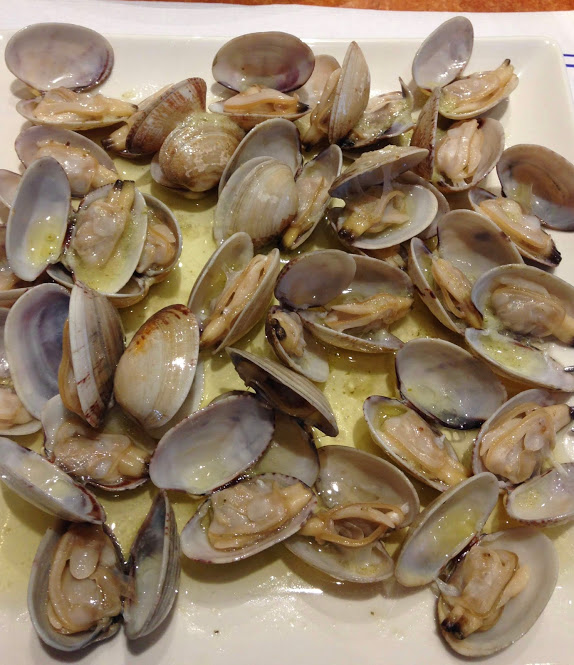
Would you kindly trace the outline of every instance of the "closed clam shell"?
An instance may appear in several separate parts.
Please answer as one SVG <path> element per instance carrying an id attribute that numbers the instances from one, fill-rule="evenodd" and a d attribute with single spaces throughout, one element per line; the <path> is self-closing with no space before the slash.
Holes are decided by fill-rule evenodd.
<path id="1" fill-rule="evenodd" d="M 192 560 L 208 563 L 220 564 L 238 561 L 254 555 L 276 544 L 285 540 L 297 532 L 312 513 L 317 504 L 316 498 L 312 495 L 307 504 L 278 529 L 266 535 L 255 543 L 237 549 L 219 550 L 213 547 L 209 541 L 205 522 L 210 510 L 211 497 L 199 506 L 195 514 L 182 530 L 181 537 L 182 553 Z M 282 488 L 301 482 L 295 478 L 277 473 L 268 473 L 242 480 L 240 483 L 259 483 L 265 488 L 270 488 L 275 484 Z"/>
<path id="2" fill-rule="evenodd" d="M 519 144 L 506 149 L 502 154 L 497 165 L 498 176 L 505 196 L 517 200 L 528 213 L 534 214 L 540 218 L 543 224 L 551 228 L 566 231 L 574 230 L 574 165 L 559 154 L 543 146 L 530 144 Z"/>
<path id="3" fill-rule="evenodd" d="M 417 493 L 407 477 L 393 465 L 369 453 L 349 447 L 328 445 L 319 448 L 320 472 L 316 484 L 317 493 L 327 508 L 365 502 L 378 502 L 394 505 L 405 511 L 405 516 L 401 526 L 408 526 L 418 513 L 420 505 Z M 319 545 L 315 540 L 300 536 L 294 536 L 285 543 L 286 548 L 310 565 L 339 580 L 360 583 L 371 583 L 386 579 L 393 574 L 394 563 L 383 547 L 373 547 L 368 552 L 329 546 L 325 544 Z"/>
<path id="4" fill-rule="evenodd" d="M 489 473 L 482 473 L 472 477 L 441 494 L 433 501 L 415 518 L 403 543 L 398 557 L 396 561 L 395 574 L 397 581 L 405 587 L 422 586 L 433 581 L 450 560 L 460 553 L 481 530 L 497 502 L 499 489 L 496 477 Z"/>
<path id="5" fill-rule="evenodd" d="M 36 418 L 40 418 L 43 406 L 52 397 L 58 394 L 58 370 L 62 356 L 63 327 L 68 315 L 70 296 L 66 289 L 56 284 L 42 284 L 32 288 L 22 295 L 12 307 L 6 321 L 4 335 L 7 357 L 16 392 L 27 410 Z"/>
<path id="6" fill-rule="evenodd" d="M 401 395 L 420 412 L 449 427 L 459 429 L 471 429 L 480 426 L 506 399 L 506 390 L 487 364 L 474 357 L 466 351 L 452 343 L 437 339 L 415 339 L 408 342 L 396 353 L 396 371 Z"/>
<path id="7" fill-rule="evenodd" d="M 26 27 L 15 34 L 6 45 L 5 58 L 8 69 L 18 78 L 36 90 L 44 91 L 54 87 L 65 87 L 77 91 L 88 90 L 102 83 L 109 75 L 113 66 L 114 58 L 112 46 L 102 35 L 86 27 L 65 23 L 38 23 Z"/>
<path id="8" fill-rule="evenodd" d="M 37 158 L 42 143 L 52 141 L 81 150 L 91 156 L 100 164 L 111 171 L 117 172 L 112 159 L 108 155 L 98 144 L 81 134 L 77 132 L 57 127 L 33 126 L 22 131 L 15 140 L 15 148 L 21 162 L 28 168 Z M 68 173 L 68 179 L 70 180 L 72 196 L 85 196 L 89 190 L 85 186 L 83 179 L 73 178 Z M 61 164 L 65 171 L 68 167 L 73 173 L 75 160 L 71 159 L 68 163 Z"/>
<path id="9" fill-rule="evenodd" d="M 507 335 L 500 334 L 494 330 L 479 330 L 468 328 L 465 332 L 465 339 L 474 354 L 488 362 L 497 373 L 527 385 L 568 392 L 574 392 L 574 375 L 570 372 L 553 357 L 545 351 L 536 347 L 525 344 Z"/>
<path id="10" fill-rule="evenodd" d="M 203 79 L 195 77 L 186 79 L 168 87 L 166 91 L 154 98 L 152 102 L 146 105 L 142 113 L 138 113 L 137 118 L 131 125 L 126 138 L 126 150 L 132 155 L 148 155 L 158 152 L 167 136 L 192 113 L 205 111 L 206 90 L 207 86 Z"/>
<path id="11" fill-rule="evenodd" d="M 59 651 L 66 652 L 74 652 L 100 641 L 110 638 L 117 633 L 120 627 L 119 617 L 107 618 L 99 622 L 92 629 L 73 634 L 64 634 L 54 629 L 48 618 L 47 605 L 50 567 L 46 562 L 51 562 L 60 540 L 70 526 L 70 522 L 58 522 L 54 527 L 47 530 L 36 552 L 28 585 L 28 609 L 30 620 L 38 635 L 45 644 Z M 111 537 L 111 533 L 104 525 L 104 531 L 111 539 L 117 552 L 117 564 L 118 572 L 123 572 L 123 562 L 117 542 Z"/>
<path id="12" fill-rule="evenodd" d="M 304 309 L 325 304 L 336 297 L 349 286 L 356 272 L 356 263 L 349 254 L 340 250 L 319 250 L 314 252 L 307 253 L 293 259 L 284 266 L 277 280 L 275 291 L 275 296 L 281 304 L 294 309 Z"/>
<path id="13" fill-rule="evenodd" d="M 255 157 L 271 157 L 290 166 L 295 177 L 301 166 L 302 160 L 300 141 L 298 130 L 292 122 L 283 118 L 271 118 L 255 126 L 240 142 L 227 164 L 220 179 L 218 195 L 221 195 L 222 190 L 234 171 L 246 162 Z"/>
<path id="14" fill-rule="evenodd" d="M 71 353 L 71 359 L 78 397 L 85 419 L 91 426 L 96 427 L 101 424 L 111 399 L 113 391 L 114 374 L 119 361 L 124 351 L 124 335 L 121 320 L 117 311 L 103 294 L 99 294 L 77 281 L 72 289 L 69 310 L 69 334 Z"/>
<path id="15" fill-rule="evenodd" d="M 208 494 L 231 482 L 260 458 L 270 442 L 274 429 L 274 413 L 260 400 L 251 393 L 228 394 L 223 398 L 196 412 L 169 430 L 160 441 L 150 463 L 150 476 L 154 485 L 161 488 L 180 490 L 195 495 Z"/>
<path id="16" fill-rule="evenodd" d="M 181 568 L 180 557 L 181 547 L 174 513 L 166 493 L 161 490 L 156 496 L 131 548 L 128 563 L 128 574 L 134 584 L 134 597 L 125 599 L 123 614 L 126 635 L 129 640 L 139 639 L 149 634 L 159 627 L 167 617 L 177 597 Z"/>
<path id="17" fill-rule="evenodd" d="M 81 484 L 73 480 L 69 475 L 37 453 L 16 443 L 6 437 L 0 437 L 0 477 L 6 485 L 24 499 L 47 513 L 69 521 L 102 524 L 106 518 L 104 509 L 93 494 Z"/>
<path id="18" fill-rule="evenodd" d="M 6 255 L 12 271 L 21 279 L 30 282 L 39 277 L 49 264 L 57 261 L 61 253 L 64 242 L 70 208 L 70 186 L 65 172 L 55 159 L 46 157 L 36 161 L 28 168 L 20 181 L 8 218 L 6 234 Z"/>
<path id="19" fill-rule="evenodd" d="M 293 35 L 282 31 L 249 33 L 232 39 L 219 49 L 212 63 L 212 72 L 214 79 L 223 85 L 234 90 L 241 91 L 254 84 L 258 84 L 285 92 L 296 89 L 305 83 L 313 71 L 315 59 L 310 47 Z"/>
<path id="20" fill-rule="evenodd" d="M 455 79 L 462 72 L 471 56 L 474 40 L 474 32 L 472 24 L 468 17 L 458 16 L 444 22 L 429 35 L 420 46 L 413 60 L 412 69 L 413 78 L 418 87 L 424 90 L 431 90 L 436 87 L 442 87 Z"/>
<path id="21" fill-rule="evenodd" d="M 461 641 L 441 630 L 442 636 L 453 650 L 459 654 L 469 657 L 479 657 L 492 655 L 511 645 L 519 639 L 531 628 L 545 608 L 551 597 L 557 582 L 559 561 L 556 549 L 551 540 L 539 530 L 529 527 L 501 531 L 482 537 L 478 544 L 493 549 L 510 551 L 518 556 L 520 566 L 525 566 L 529 572 L 529 580 L 525 588 L 505 605 L 498 621 L 488 630 L 475 632 Z M 442 600 L 439 598 L 437 609 L 437 618 L 440 625 L 446 614 Z"/>
<path id="22" fill-rule="evenodd" d="M 307 379 L 273 361 L 248 352 L 228 347 L 226 350 L 232 361 L 236 370 L 246 385 L 254 389 L 262 398 L 270 403 L 273 407 L 301 420 L 307 424 L 318 428 L 328 436 L 337 436 L 339 430 L 331 407 L 321 391 Z"/>
<path id="23" fill-rule="evenodd" d="M 256 248 L 271 242 L 280 235 L 295 217 L 298 206 L 298 196 L 295 181 L 290 167 L 275 159 L 264 157 L 256 157 L 242 164 L 230 177 L 219 198 L 215 212 L 213 232 L 215 240 L 219 244 L 238 231 L 243 231 L 249 234 Z"/>
<path id="24" fill-rule="evenodd" d="M 168 423 L 182 405 L 190 390 L 197 363 L 199 348 L 199 329 L 194 314 L 184 305 L 172 305 L 164 308 L 148 319 L 136 333 L 119 361 L 114 380 L 114 395 L 117 402 L 148 431 Z"/>

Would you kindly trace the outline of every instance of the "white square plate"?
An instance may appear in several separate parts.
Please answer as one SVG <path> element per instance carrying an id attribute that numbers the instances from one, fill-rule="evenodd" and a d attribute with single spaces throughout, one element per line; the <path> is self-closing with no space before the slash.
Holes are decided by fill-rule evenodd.
<path id="1" fill-rule="evenodd" d="M 0 495 L 0 650 L 2 661 L 11 665 L 56 662 L 81 662 L 105 665 L 136 661 L 141 664 L 193 663 L 215 665 L 266 663 L 314 665 L 399 664 L 445 665 L 462 662 L 443 645 L 434 624 L 434 597 L 429 589 L 412 592 L 389 583 L 364 587 L 321 580 L 277 546 L 269 555 L 228 566 L 212 567 L 184 564 L 181 593 L 171 620 L 152 638 L 139 645 L 127 646 L 123 634 L 79 656 L 62 656 L 43 647 L 32 630 L 27 616 L 25 584 L 35 548 L 49 520 L 2 489 Z M 509 101 L 494 111 L 505 127 L 507 144 L 540 143 L 574 161 L 574 113 L 562 56 L 555 43 L 543 38 L 478 39 L 468 72 L 494 68 L 510 57 L 521 82 Z M 137 101 L 166 84 L 194 75 L 211 82 L 211 60 L 224 40 L 127 36 L 111 38 L 116 57 L 115 70 L 102 91 L 113 96 L 128 95 Z M 514 646 L 488 660 L 494 665 L 526 665 L 532 663 L 572 664 L 574 614 L 574 538 L 566 527 L 548 530 L 559 550 L 561 570 L 558 586 L 544 614 L 530 632 Z M 419 42 L 407 40 L 364 41 L 360 41 L 371 70 L 373 92 L 398 89 L 398 76 L 410 81 L 410 64 Z M 0 69 L 0 123 L 1 167 L 18 170 L 18 161 L 12 147 L 23 121 L 15 112 L 14 79 L 3 65 Z M 555 234 L 564 259 L 556 273 L 574 282 L 574 236 Z M 311 43 L 316 52 L 328 52 L 342 60 L 347 42 L 322 40 Z M 212 85 L 209 93 L 211 101 L 218 86 Z M 25 522 L 26 540 L 19 540 Z M 4 48 L 8 35 L 1 35 L 0 42 Z"/>

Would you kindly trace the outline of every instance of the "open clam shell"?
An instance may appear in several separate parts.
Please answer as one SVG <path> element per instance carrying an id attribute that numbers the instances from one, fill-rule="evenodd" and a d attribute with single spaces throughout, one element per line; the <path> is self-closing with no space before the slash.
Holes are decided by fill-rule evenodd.
<path id="1" fill-rule="evenodd" d="M 285 92 L 296 89 L 304 84 L 310 76 L 314 68 L 315 58 L 309 46 L 293 35 L 277 31 L 249 33 L 230 40 L 219 49 L 212 63 L 212 72 L 214 79 L 224 86 L 237 91 L 243 90 L 255 84 L 259 84 Z"/>
<path id="2" fill-rule="evenodd" d="M 16 196 L 17 190 L 21 180 L 21 175 L 5 169 L 0 169 L 0 202 L 7 208 L 11 208 Z"/>
<path id="3" fill-rule="evenodd" d="M 303 86 L 295 90 L 301 102 L 313 107 L 318 103 L 329 77 L 333 71 L 340 68 L 340 64 L 333 56 L 325 54 L 319 54 L 315 56 L 315 64 L 312 74 Z"/>
<path id="4" fill-rule="evenodd" d="M 551 228 L 566 231 L 574 230 L 574 165 L 559 154 L 543 146 L 528 144 L 519 144 L 506 149 L 502 154 L 497 165 L 497 172 L 505 195 L 518 201 L 527 213 L 534 214 L 541 219 L 543 224 Z"/>
<path id="5" fill-rule="evenodd" d="M 438 339 L 414 339 L 407 343 L 396 354 L 396 370 L 400 393 L 415 409 L 446 426 L 456 429 L 472 429 L 478 427 L 493 414 L 496 409 L 506 400 L 506 390 L 489 366 L 454 344 Z"/>
<path id="6" fill-rule="evenodd" d="M 435 430 L 422 420 L 420 416 L 402 402 L 377 395 L 366 398 L 363 407 L 363 413 L 373 440 L 389 457 L 392 461 L 405 471 L 424 483 L 442 492 L 469 475 L 461 469 L 457 455 L 451 445 L 440 432 Z M 400 433 L 400 424 L 397 417 L 409 412 L 412 414 L 410 422 L 417 429 L 419 436 L 412 436 L 413 429 L 404 427 L 404 437 L 411 438 L 408 447 L 404 445 Z M 396 420 L 394 428 L 388 432 L 384 426 L 385 421 L 394 416 Z M 420 440 L 420 456 L 415 455 L 409 451 L 416 447 Z M 454 463 L 448 464 L 451 459 Z"/>
<path id="7" fill-rule="evenodd" d="M 405 513 L 401 527 L 408 526 L 419 512 L 419 499 L 413 486 L 403 473 L 390 464 L 373 455 L 356 449 L 340 446 L 324 446 L 319 449 L 320 471 L 316 484 L 317 493 L 327 508 L 357 503 L 376 502 L 397 506 Z M 354 550 L 326 543 L 319 545 L 316 540 L 296 535 L 284 543 L 288 550 L 310 565 L 339 580 L 360 583 L 372 583 L 386 579 L 392 575 L 394 566 L 382 543 L 378 542 L 373 546 Z"/>
<path id="8" fill-rule="evenodd" d="M 181 569 L 180 556 L 181 547 L 174 513 L 166 493 L 161 490 L 156 496 L 131 548 L 128 563 L 128 573 L 134 584 L 134 597 L 125 599 L 123 614 L 126 635 L 129 640 L 139 639 L 151 633 L 166 619 L 177 597 Z"/>
<path id="9" fill-rule="evenodd" d="M 528 568 L 529 580 L 526 587 L 506 604 L 498 621 L 488 630 L 474 632 L 461 641 L 441 628 L 441 635 L 452 649 L 459 654 L 469 657 L 489 656 L 511 645 L 523 636 L 534 624 L 548 603 L 556 585 L 558 574 L 558 556 L 552 541 L 539 530 L 525 527 L 498 532 L 482 537 L 478 544 L 498 550 L 506 550 L 517 555 L 521 566 Z M 446 609 L 441 597 L 437 607 L 437 618 L 440 625 L 446 615 Z"/>
<path id="10" fill-rule="evenodd" d="M 271 473 L 252 477 L 241 481 L 233 487 L 248 486 L 255 493 L 260 492 L 262 500 L 266 500 L 273 487 L 286 488 L 297 485 L 307 491 L 308 501 L 298 512 L 290 516 L 280 527 L 272 529 L 251 544 L 231 549 L 216 549 L 210 542 L 207 531 L 212 500 L 218 493 L 213 495 L 200 505 L 196 513 L 184 528 L 181 535 L 182 554 L 193 560 L 209 563 L 221 564 L 237 561 L 254 555 L 288 538 L 298 531 L 311 514 L 317 503 L 316 499 L 309 489 L 301 481 L 291 477 L 276 473 Z"/>
<path id="11" fill-rule="evenodd" d="M 152 195 L 144 194 L 144 199 L 147 207 L 148 229 L 139 263 L 136 267 L 136 272 L 143 274 L 145 278 L 150 278 L 154 282 L 163 281 L 176 266 L 180 258 L 183 245 L 181 230 L 177 219 L 171 210 L 161 201 Z M 168 245 L 172 255 L 166 262 L 156 260 L 163 252 L 153 253 L 153 229 L 157 225 L 163 225 L 172 236 L 174 240 L 165 240 L 165 234 L 161 235 L 164 246 Z M 149 256 L 153 258 L 150 265 L 147 252 L 150 241 L 152 246 Z M 166 256 L 170 256 L 168 251 L 164 249 Z M 150 239 L 150 229 L 152 234 L 152 238 Z"/>
<path id="12" fill-rule="evenodd" d="M 48 616 L 48 594 L 51 565 L 46 564 L 52 560 L 61 539 L 71 526 L 70 523 L 61 522 L 54 527 L 48 529 L 38 548 L 34 560 L 28 586 L 28 610 L 32 624 L 42 641 L 49 646 L 59 651 L 70 652 L 77 651 L 91 644 L 111 637 L 117 633 L 120 626 L 119 617 L 104 618 L 91 628 L 78 633 L 66 634 L 57 631 L 50 622 Z M 116 567 L 121 574 L 124 565 L 119 547 L 108 531 L 104 527 L 104 532 L 110 539 L 116 551 Z M 94 524 L 94 528 L 103 528 Z"/>
<path id="13" fill-rule="evenodd" d="M 11 309 L 6 320 L 4 335 L 8 362 L 16 391 L 27 410 L 36 418 L 40 418 L 43 406 L 52 397 L 58 394 L 58 371 L 62 357 L 63 328 L 68 315 L 70 296 L 66 289 L 56 284 L 43 284 L 34 287 L 21 296 Z"/>
<path id="14" fill-rule="evenodd" d="M 42 424 L 44 431 L 44 450 L 47 458 L 75 478 L 82 482 L 106 491 L 117 492 L 134 489 L 148 481 L 148 461 L 155 444 L 151 438 L 117 407 L 110 409 L 100 427 L 92 428 L 72 412 L 66 409 L 60 397 L 55 395 L 45 406 L 42 412 Z"/>
<path id="15" fill-rule="evenodd" d="M 472 53 L 474 40 L 474 32 L 472 24 L 468 17 L 458 16 L 444 22 L 429 35 L 420 46 L 413 60 L 412 69 L 413 79 L 419 88 L 429 91 L 437 87 L 441 87 L 453 81 L 464 69 Z"/>
<path id="16" fill-rule="evenodd" d="M 30 282 L 39 277 L 49 264 L 56 262 L 60 256 L 64 242 L 70 208 L 70 185 L 65 172 L 55 159 L 46 157 L 36 161 L 27 169 L 20 182 L 8 218 L 6 236 L 6 255 L 12 271 L 21 279 Z"/>
<path id="17" fill-rule="evenodd" d="M 395 575 L 398 583 L 410 587 L 424 585 L 434 581 L 448 561 L 460 553 L 481 530 L 497 502 L 499 489 L 496 477 L 489 473 L 481 473 L 470 478 L 440 495 L 421 512 L 411 525 L 396 562 Z"/>
<path id="18" fill-rule="evenodd" d="M 114 58 L 112 46 L 102 35 L 86 27 L 64 23 L 37 23 L 22 29 L 11 38 L 6 46 L 5 58 L 8 69 L 18 78 L 35 90 L 44 91 L 54 87 L 66 87 L 76 91 L 88 90 L 102 83 L 109 75 L 113 66 Z"/>
<path id="19" fill-rule="evenodd" d="M 104 509 L 93 494 L 82 485 L 74 480 L 57 466 L 28 448 L 19 445 L 7 438 L 0 436 L 0 477 L 6 485 L 24 499 L 45 512 L 68 521 L 102 524 L 106 518 Z"/>
<path id="20" fill-rule="evenodd" d="M 252 394 L 241 393 L 237 395 L 230 395 L 193 414 L 169 430 L 160 441 L 150 463 L 150 478 L 157 487 L 184 491 L 193 495 L 209 494 L 234 480 L 259 459 L 269 444 L 274 430 L 273 412 L 260 400 Z"/>
<path id="21" fill-rule="evenodd" d="M 307 424 L 318 428 L 328 436 L 337 436 L 339 430 L 331 407 L 322 392 L 306 378 L 273 361 L 248 352 L 227 347 L 226 350 L 232 361 L 237 372 L 247 386 L 252 388 L 265 400 L 270 403 L 273 407 L 301 420 Z"/>
<path id="22" fill-rule="evenodd" d="M 83 135 L 70 130 L 54 127 L 34 126 L 26 129 L 19 134 L 15 142 L 15 148 L 19 158 L 27 168 L 42 155 L 46 154 L 56 158 L 66 173 L 70 182 L 72 196 L 85 196 L 92 188 L 98 166 L 105 168 L 113 179 L 113 174 L 117 173 L 113 161 L 101 147 Z M 81 152 L 67 156 L 64 151 L 68 146 Z M 51 144 L 63 149 L 61 153 L 50 149 Z"/>
<path id="23" fill-rule="evenodd" d="M 135 334 L 127 348 L 119 360 L 114 379 L 114 394 L 118 404 L 148 431 L 164 425 L 170 421 L 182 405 L 190 390 L 194 378 L 199 352 L 199 328 L 193 313 L 183 305 L 172 305 L 162 309 L 147 320 Z"/>

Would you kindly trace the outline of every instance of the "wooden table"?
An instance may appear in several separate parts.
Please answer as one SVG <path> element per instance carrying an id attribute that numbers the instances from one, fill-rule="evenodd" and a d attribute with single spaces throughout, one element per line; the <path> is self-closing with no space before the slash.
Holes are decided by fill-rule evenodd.
<path id="1" fill-rule="evenodd" d="M 559 11 L 574 10 L 574 0 L 297 0 L 296 4 L 385 10 L 424 11 L 474 12 Z M 221 0 L 228 3 L 249 5 L 282 4 L 295 4 L 285 0 Z M 217 0 L 201 0 L 205 2 L 211 2 Z"/>

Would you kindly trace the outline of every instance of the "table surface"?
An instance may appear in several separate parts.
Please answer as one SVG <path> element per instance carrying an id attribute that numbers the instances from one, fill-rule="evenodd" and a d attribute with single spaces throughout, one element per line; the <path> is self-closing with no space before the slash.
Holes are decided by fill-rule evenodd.
<path id="1" fill-rule="evenodd" d="M 470 12 L 512 12 L 559 11 L 574 10 L 574 0 L 299 0 L 295 3 L 285 0 L 221 0 L 229 3 L 250 5 L 283 4 L 291 4 L 314 5 L 332 7 L 341 7 L 388 10 L 421 11 Z M 215 2 L 220 0 L 201 0 L 205 2 Z M 182 0 L 186 2 L 193 0 Z"/>

